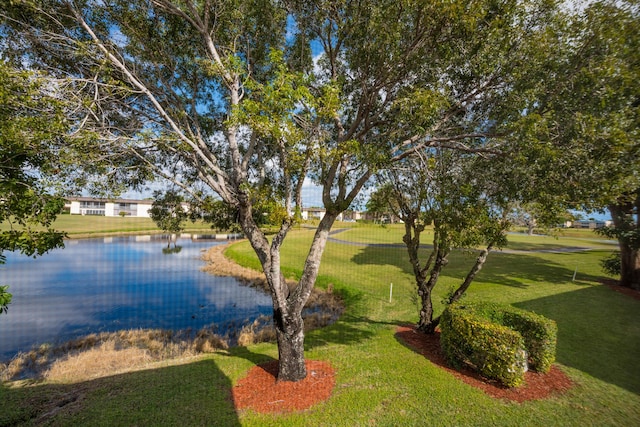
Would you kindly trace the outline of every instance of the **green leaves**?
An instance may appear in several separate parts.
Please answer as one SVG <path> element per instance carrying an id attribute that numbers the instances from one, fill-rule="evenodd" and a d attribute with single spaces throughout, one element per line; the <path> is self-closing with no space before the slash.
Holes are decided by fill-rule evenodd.
<path id="1" fill-rule="evenodd" d="M 575 16 L 562 35 L 562 45 L 548 54 L 548 62 L 543 65 L 546 70 L 556 70 L 553 75 L 541 73 L 547 81 L 552 81 L 554 90 L 541 94 L 539 100 L 541 124 L 546 130 L 544 137 L 553 145 L 553 157 L 549 156 L 546 167 L 548 183 L 556 193 L 562 194 L 587 208 L 600 208 L 614 201 L 622 194 L 640 187 L 638 142 L 640 117 L 636 104 L 640 90 L 639 52 L 640 40 L 640 21 L 631 3 L 600 1 L 589 4 L 582 14 Z"/>
<path id="2" fill-rule="evenodd" d="M 418 88 L 409 89 L 405 95 L 398 98 L 395 102 L 394 107 L 398 109 L 398 114 L 405 123 L 405 125 L 414 128 L 414 132 L 419 133 L 427 133 L 438 121 L 441 117 L 443 113 L 450 105 L 450 99 L 443 90 L 436 90 L 418 87 Z"/>
<path id="3" fill-rule="evenodd" d="M 10 286 L 3 285 L 5 286 L 0 286 L 0 314 L 4 313 L 6 314 L 8 310 L 8 306 L 10 303 L 12 299 L 12 294 L 7 291 L 9 287 Z"/>
<path id="4" fill-rule="evenodd" d="M 469 363 L 484 375 L 490 378 L 494 378 L 511 387 L 522 385 L 524 378 L 524 371 L 528 362 L 531 369 L 537 372 L 548 372 L 555 360 L 557 336 L 557 326 L 555 322 L 537 314 L 509 306 L 487 303 L 453 304 L 446 308 L 441 320 L 443 352 L 450 361 L 458 365 Z"/>
<path id="5" fill-rule="evenodd" d="M 11 229 L 0 232 L 0 262 L 4 262 L 3 251 L 18 251 L 30 256 L 41 255 L 54 248 L 63 246 L 64 233 L 52 230 L 50 226 L 64 206 L 64 200 L 60 197 L 49 194 L 50 189 L 46 187 L 47 181 L 57 174 L 61 165 L 60 146 L 61 137 L 67 128 L 62 103 L 50 95 L 46 80 L 38 74 L 18 71 L 4 62 L 0 62 L 0 222 L 8 223 Z"/>

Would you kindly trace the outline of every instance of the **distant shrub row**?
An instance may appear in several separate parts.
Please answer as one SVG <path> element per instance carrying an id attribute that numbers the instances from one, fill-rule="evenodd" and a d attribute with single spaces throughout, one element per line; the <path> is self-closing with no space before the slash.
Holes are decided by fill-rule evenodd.
<path id="1" fill-rule="evenodd" d="M 444 312 L 440 321 L 442 349 L 449 362 L 458 367 L 466 363 L 485 376 L 497 380 L 510 387 L 520 386 L 523 382 L 525 370 L 530 369 L 539 372 L 548 372 L 555 360 L 557 333 L 557 327 L 554 321 L 537 314 L 509 306 L 485 303 L 474 304 L 452 304 Z"/>

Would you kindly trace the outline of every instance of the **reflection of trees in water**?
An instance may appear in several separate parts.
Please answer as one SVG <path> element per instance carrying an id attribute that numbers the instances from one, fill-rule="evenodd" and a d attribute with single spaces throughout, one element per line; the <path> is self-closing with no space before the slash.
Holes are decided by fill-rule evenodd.
<path id="1" fill-rule="evenodd" d="M 175 246 L 173 248 L 169 247 L 166 247 L 162 249 L 163 254 L 167 255 L 169 254 L 173 254 L 180 253 L 182 249 L 182 246 L 173 245 Z"/>
<path id="2" fill-rule="evenodd" d="M 170 249 L 172 242 L 175 248 L 179 247 L 177 245 L 178 235 L 176 234 L 170 234 L 166 236 L 167 238 L 167 245 L 166 249 Z M 165 252 L 168 253 L 177 253 L 180 251 L 178 250 L 174 252 Z"/>

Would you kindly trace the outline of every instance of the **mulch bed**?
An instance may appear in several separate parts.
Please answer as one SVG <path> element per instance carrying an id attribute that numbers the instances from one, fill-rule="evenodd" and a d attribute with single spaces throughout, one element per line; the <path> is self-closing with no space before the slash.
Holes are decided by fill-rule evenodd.
<path id="1" fill-rule="evenodd" d="M 495 381 L 489 380 L 481 376 L 476 372 L 470 369 L 455 370 L 448 365 L 440 346 L 440 332 L 430 335 L 416 331 L 415 326 L 399 326 L 396 331 L 396 337 L 407 346 L 424 356 L 435 365 L 451 373 L 457 378 L 495 398 L 505 399 L 518 402 L 542 399 L 547 397 L 554 393 L 558 393 L 568 390 L 572 385 L 571 380 L 557 366 L 553 365 L 550 371 L 544 374 L 529 371 L 525 373 L 525 385 L 515 388 L 508 388 Z"/>
<path id="2" fill-rule="evenodd" d="M 617 280 L 609 279 L 603 279 L 601 282 L 612 290 L 616 292 L 621 293 L 634 299 L 640 300 L 640 291 L 627 287 L 621 286 Z"/>
<path id="3" fill-rule="evenodd" d="M 329 398 L 335 385 L 335 371 L 328 362 L 306 360 L 307 377 L 303 380 L 296 382 L 277 382 L 278 361 L 272 361 L 251 368 L 245 378 L 241 379 L 233 389 L 232 394 L 236 409 L 252 409 L 257 412 L 264 413 L 289 412 L 305 410 L 316 404 Z"/>

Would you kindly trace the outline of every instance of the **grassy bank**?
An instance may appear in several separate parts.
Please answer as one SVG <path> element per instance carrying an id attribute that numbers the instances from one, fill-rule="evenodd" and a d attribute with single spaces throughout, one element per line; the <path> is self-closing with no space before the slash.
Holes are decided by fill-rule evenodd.
<path id="1" fill-rule="evenodd" d="M 85 216 L 64 214 L 58 216 L 51 228 L 66 232 L 70 238 L 79 238 L 96 237 L 108 235 L 119 235 L 149 233 L 150 234 L 162 232 L 150 218 L 127 217 Z M 198 232 L 207 233 L 211 232 L 211 226 L 201 221 L 193 223 L 188 220 L 185 224 L 185 233 L 193 233 Z M 0 230 L 7 230 L 9 226 L 7 223 L 0 223 Z"/>
<path id="2" fill-rule="evenodd" d="M 335 392 L 328 401 L 301 414 L 269 415 L 234 411 L 229 389 L 255 364 L 278 358 L 275 344 L 262 344 L 216 352 L 209 355 L 151 364 L 143 370 L 73 381 L 45 382 L 35 384 L 5 383 L 0 387 L 0 425 L 26 424 L 87 425 L 301 425 L 387 426 L 404 425 L 470 426 L 474 425 L 521 426 L 623 426 L 640 425 L 640 366 L 636 361 L 640 350 L 640 301 L 621 295 L 598 283 L 602 276 L 598 263 L 609 250 L 594 250 L 577 253 L 493 253 L 470 290 L 467 299 L 499 301 L 535 311 L 556 320 L 559 328 L 558 365 L 574 381 L 574 387 L 566 393 L 543 400 L 519 404 L 495 399 L 453 377 L 398 341 L 393 333 L 398 324 L 417 321 L 416 297 L 405 250 L 401 247 L 347 245 L 329 241 L 317 285 L 323 287 L 330 283 L 346 298 L 347 311 L 335 325 L 309 333 L 306 340 L 307 358 L 329 361 L 337 372 Z M 294 231 L 283 248 L 283 261 L 289 275 L 298 275 L 313 231 Z M 441 311 L 440 298 L 463 278 L 474 256 L 455 252 L 436 290 L 436 311 Z M 386 230 L 376 226 L 355 228 L 335 237 L 346 240 L 363 241 L 369 236 L 372 243 L 398 243 Z M 257 262 L 247 241 L 232 245 L 226 253 L 242 264 L 255 267 Z M 545 243 L 519 235 L 530 248 L 548 249 Z M 553 241 L 555 247 L 574 247 L 576 242 L 562 238 Z M 389 284 L 393 282 L 393 298 L 389 300 Z"/>

